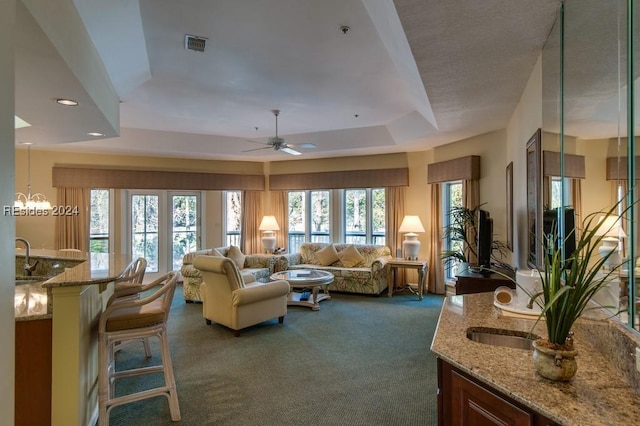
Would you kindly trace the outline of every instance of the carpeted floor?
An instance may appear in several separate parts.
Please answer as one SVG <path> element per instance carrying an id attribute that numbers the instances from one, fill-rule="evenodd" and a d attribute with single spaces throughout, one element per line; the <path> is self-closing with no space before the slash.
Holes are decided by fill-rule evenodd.
<path id="1" fill-rule="evenodd" d="M 111 425 L 382 425 L 436 425 L 436 359 L 429 350 L 443 298 L 429 294 L 420 302 L 414 294 L 396 294 L 393 298 L 332 294 L 332 300 L 322 302 L 320 312 L 301 307 L 289 307 L 284 324 L 278 325 L 277 319 L 246 329 L 237 339 L 229 329 L 215 324 L 207 326 L 201 315 L 201 304 L 184 304 L 180 287 L 176 292 L 169 322 L 170 342 L 182 417 L 179 423 L 171 422 L 166 398 L 160 397 L 116 407 L 111 412 Z M 118 353 L 117 366 L 158 363 L 157 345 L 154 345 L 154 357 L 145 361 L 141 345 L 128 348 Z M 144 378 L 131 378 L 120 381 L 116 388 L 117 393 L 138 389 L 163 380 L 159 374 Z"/>

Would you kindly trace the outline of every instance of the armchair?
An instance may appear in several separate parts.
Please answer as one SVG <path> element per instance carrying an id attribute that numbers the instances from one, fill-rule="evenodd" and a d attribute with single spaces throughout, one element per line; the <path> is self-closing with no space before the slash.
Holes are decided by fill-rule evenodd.
<path id="1" fill-rule="evenodd" d="M 284 280 L 262 283 L 256 281 L 246 282 L 240 274 L 234 262 L 227 258 L 211 256 L 198 256 L 194 259 L 193 266 L 201 272 L 203 281 L 200 287 L 203 304 L 203 315 L 208 325 L 213 321 L 234 330 L 235 337 L 239 336 L 241 329 L 251 326 L 276 317 L 282 324 L 287 311 L 287 297 L 290 289 L 288 282 Z"/>

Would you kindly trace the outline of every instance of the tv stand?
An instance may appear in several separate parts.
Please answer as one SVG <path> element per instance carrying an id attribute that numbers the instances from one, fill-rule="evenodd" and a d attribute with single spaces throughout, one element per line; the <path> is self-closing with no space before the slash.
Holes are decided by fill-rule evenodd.
<path id="1" fill-rule="evenodd" d="M 507 286 L 514 289 L 516 288 L 515 280 L 515 273 L 507 269 L 493 267 L 491 271 L 484 270 L 479 273 L 473 271 L 471 267 L 466 263 L 462 263 L 459 267 L 456 276 L 455 295 L 486 292 L 491 292 L 501 286 Z"/>

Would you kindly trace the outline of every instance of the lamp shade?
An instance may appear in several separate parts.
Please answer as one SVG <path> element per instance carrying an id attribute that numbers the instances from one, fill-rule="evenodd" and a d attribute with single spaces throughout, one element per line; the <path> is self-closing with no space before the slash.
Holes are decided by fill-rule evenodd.
<path id="1" fill-rule="evenodd" d="M 404 218 L 397 232 L 404 233 L 421 233 L 426 232 L 424 228 L 418 215 L 408 215 L 404 217 Z"/>
<path id="2" fill-rule="evenodd" d="M 275 217 L 276 216 L 264 216 L 259 226 L 259 230 L 262 231 L 279 231 L 280 229 Z"/>
<path id="3" fill-rule="evenodd" d="M 619 216 L 613 215 L 608 215 L 600 218 L 598 222 L 599 227 L 595 235 L 600 236 L 610 237 L 617 238 L 625 238 L 626 234 L 622 228 L 622 222 Z"/>

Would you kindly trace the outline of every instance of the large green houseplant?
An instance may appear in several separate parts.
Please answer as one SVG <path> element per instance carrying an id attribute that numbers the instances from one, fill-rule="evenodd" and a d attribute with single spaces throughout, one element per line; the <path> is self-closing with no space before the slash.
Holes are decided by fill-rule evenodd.
<path id="1" fill-rule="evenodd" d="M 616 214 L 619 203 L 606 212 L 598 212 L 588 215 L 583 222 L 579 238 L 577 238 L 575 252 L 567 254 L 562 253 L 561 244 L 557 244 L 552 237 L 543 237 L 543 270 L 539 271 L 542 290 L 536 294 L 529 294 L 531 301 L 540 304 L 541 312 L 536 323 L 544 318 L 547 335 L 547 339 L 539 339 L 534 342 L 534 363 L 537 369 L 543 376 L 553 380 L 569 380 L 577 370 L 575 359 L 576 352 L 573 345 L 572 328 L 575 322 L 587 309 L 591 309 L 589 303 L 596 293 L 609 284 L 614 275 L 624 262 L 604 268 L 613 251 L 603 256 L 598 253 L 598 249 L 608 229 L 601 229 L 605 222 L 600 218 Z"/>

